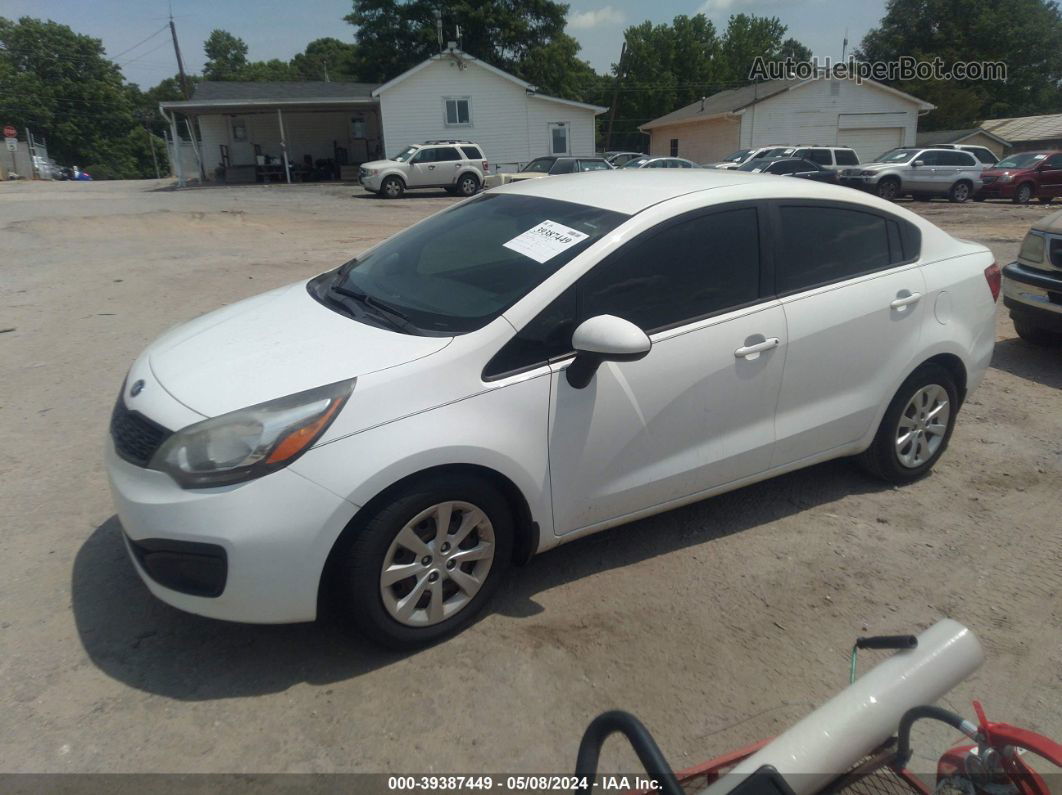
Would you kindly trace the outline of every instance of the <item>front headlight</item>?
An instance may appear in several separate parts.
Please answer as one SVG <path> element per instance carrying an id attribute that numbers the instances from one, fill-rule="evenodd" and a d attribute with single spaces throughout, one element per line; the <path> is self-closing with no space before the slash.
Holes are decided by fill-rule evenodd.
<path id="1" fill-rule="evenodd" d="M 1042 263 L 1044 259 L 1045 249 L 1045 239 L 1042 234 L 1031 231 L 1025 236 L 1019 252 L 1019 259 L 1034 263 Z"/>
<path id="2" fill-rule="evenodd" d="M 1009 182 L 1013 181 L 1014 177 L 1013 175 L 1003 175 L 999 177 L 999 182 Z"/>
<path id="3" fill-rule="evenodd" d="M 380 172 L 376 169 L 365 169 L 366 174 L 369 176 L 375 176 Z"/>
<path id="4" fill-rule="evenodd" d="M 876 171 L 868 170 L 864 170 L 860 172 L 860 176 L 869 177 L 874 176 L 878 173 Z"/>
<path id="5" fill-rule="evenodd" d="M 233 484 L 257 478 L 287 466 L 313 445 L 330 425 L 350 395 L 356 383 L 356 378 L 302 392 L 222 415 L 189 426 L 169 436 L 153 457 L 148 467 L 168 473 L 184 488 L 202 488 Z"/>

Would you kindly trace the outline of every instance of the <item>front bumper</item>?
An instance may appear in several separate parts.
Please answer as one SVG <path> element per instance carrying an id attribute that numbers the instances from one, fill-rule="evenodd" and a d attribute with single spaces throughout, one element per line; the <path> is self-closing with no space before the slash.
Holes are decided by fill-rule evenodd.
<path id="1" fill-rule="evenodd" d="M 987 199 L 994 198 L 1013 198 L 1016 190 L 1016 183 L 1011 181 L 1007 182 L 995 181 L 990 183 L 982 183 L 977 189 L 974 197 Z"/>
<path id="2" fill-rule="evenodd" d="M 126 535 L 128 552 L 138 573 L 154 596 L 181 610 L 219 619 L 255 623 L 287 623 L 314 620 L 317 612 L 318 587 L 327 558 L 337 538 L 358 508 L 288 468 L 237 486 L 190 490 L 181 489 L 167 474 L 135 465 L 119 457 L 109 437 L 106 443 L 105 463 L 118 516 Z"/>
<path id="3" fill-rule="evenodd" d="M 877 177 L 851 176 L 845 176 L 838 174 L 837 179 L 837 183 L 845 186 L 867 190 L 873 188 L 877 181 Z"/>
<path id="4" fill-rule="evenodd" d="M 1028 268 L 1014 261 L 1003 268 L 1002 288 L 1004 304 L 1011 312 L 1011 316 L 1025 319 L 1036 326 L 1049 330 L 1062 332 L 1062 271 L 1058 272 L 1057 276 L 1049 272 Z"/>
<path id="5" fill-rule="evenodd" d="M 375 192 L 378 192 L 380 188 L 381 179 L 380 175 L 371 175 L 359 173 L 359 184 L 367 190 Z"/>

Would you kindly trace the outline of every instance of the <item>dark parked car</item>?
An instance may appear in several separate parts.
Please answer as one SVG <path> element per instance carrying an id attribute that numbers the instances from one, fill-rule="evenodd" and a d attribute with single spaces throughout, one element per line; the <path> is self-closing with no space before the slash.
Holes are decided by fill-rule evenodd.
<path id="1" fill-rule="evenodd" d="M 739 167 L 738 170 L 779 175 L 785 175 L 829 183 L 837 183 L 837 177 L 835 171 L 803 158 L 782 158 L 771 160 L 765 158 L 750 161 Z"/>
<path id="2" fill-rule="evenodd" d="M 981 184 L 974 197 L 975 201 L 993 198 L 1008 198 L 1018 204 L 1027 204 L 1033 197 L 1047 205 L 1055 196 L 1062 196 L 1062 151 L 1052 150 L 1037 152 L 1023 152 L 1011 155 L 981 173 Z"/>
<path id="3" fill-rule="evenodd" d="M 526 165 L 519 173 L 535 173 L 552 175 L 601 170 L 609 170 L 612 166 L 602 157 L 593 156 L 585 157 L 548 156 L 537 158 Z"/>
<path id="4" fill-rule="evenodd" d="M 1037 345 L 1062 345 L 1062 210 L 1035 222 L 1023 241 L 1016 261 L 1004 266 L 1002 273 L 1002 288 L 1004 305 L 1009 309 L 1016 331 L 1024 341 Z"/>

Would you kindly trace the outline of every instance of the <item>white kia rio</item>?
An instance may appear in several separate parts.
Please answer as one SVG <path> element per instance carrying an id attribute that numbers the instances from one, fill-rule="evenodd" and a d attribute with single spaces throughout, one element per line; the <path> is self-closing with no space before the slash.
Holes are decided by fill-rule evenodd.
<path id="1" fill-rule="evenodd" d="M 954 238 L 902 207 L 847 188 L 739 172 L 623 170 L 513 183 L 440 211 L 331 272 L 215 311 L 163 335 L 133 363 L 114 410 L 106 455 L 110 481 L 132 561 L 152 593 L 174 606 L 201 615 L 250 623 L 314 620 L 324 594 L 335 600 L 366 635 L 394 647 L 414 647 L 453 633 L 473 619 L 514 562 L 581 536 L 828 459 L 856 455 L 871 472 L 897 484 L 924 476 L 945 450 L 962 401 L 981 380 L 992 354 L 999 271 L 986 247 Z"/>

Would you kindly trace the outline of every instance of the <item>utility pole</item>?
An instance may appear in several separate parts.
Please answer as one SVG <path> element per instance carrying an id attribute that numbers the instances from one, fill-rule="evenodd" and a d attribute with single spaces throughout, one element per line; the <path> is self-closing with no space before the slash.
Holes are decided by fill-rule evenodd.
<path id="1" fill-rule="evenodd" d="M 183 96 L 185 100 L 190 99 L 190 93 L 177 38 L 176 30 L 171 10 L 169 22 L 179 73 L 179 77 Z"/>
<path id="2" fill-rule="evenodd" d="M 148 140 L 151 151 L 153 161 L 154 169 L 156 173 L 156 179 L 160 179 L 160 173 L 155 150 L 154 137 L 145 121 L 144 127 L 148 137 Z"/>
<path id="3" fill-rule="evenodd" d="M 612 100 L 607 130 L 604 151 L 610 151 L 611 149 L 613 126 L 616 115 L 619 97 L 620 86 L 624 76 L 624 65 L 626 46 L 626 42 L 624 41 L 621 48 L 621 52 L 619 61 L 617 78 Z"/>

